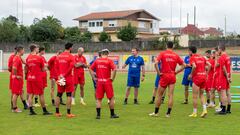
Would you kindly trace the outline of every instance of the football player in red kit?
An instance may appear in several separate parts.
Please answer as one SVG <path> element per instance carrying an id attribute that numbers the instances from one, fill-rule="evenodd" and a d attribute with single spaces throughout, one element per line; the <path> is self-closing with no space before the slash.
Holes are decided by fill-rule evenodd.
<path id="1" fill-rule="evenodd" d="M 59 110 L 60 98 L 61 96 L 62 98 L 63 93 L 66 92 L 67 98 L 67 117 L 70 118 L 75 117 L 75 115 L 71 113 L 71 101 L 72 93 L 74 90 L 74 85 L 73 70 L 75 62 L 74 56 L 71 53 L 72 48 L 73 44 L 71 43 L 66 43 L 65 46 L 65 51 L 56 57 L 56 71 L 58 78 L 57 85 L 58 83 L 58 91 L 56 99 L 56 111 L 55 116 L 57 117 L 61 117 L 62 115 Z"/>
<path id="2" fill-rule="evenodd" d="M 50 115 L 53 113 L 48 112 L 46 108 L 44 96 L 44 87 L 43 83 L 42 72 L 46 70 L 45 64 L 42 58 L 38 55 L 37 54 L 39 51 L 39 49 L 37 45 L 33 44 L 30 46 L 30 50 L 31 52 L 29 55 L 26 60 L 26 65 L 25 69 L 27 74 L 27 92 L 29 96 L 28 99 L 29 107 L 30 111 L 29 115 L 36 115 L 36 114 L 33 108 L 33 99 L 34 95 L 39 96 L 41 105 L 43 111 L 43 115 Z"/>
<path id="3" fill-rule="evenodd" d="M 96 61 L 91 65 L 90 70 L 91 75 L 94 81 L 95 79 L 96 83 L 96 86 L 97 84 L 96 91 L 97 105 L 96 107 L 97 115 L 96 119 L 100 119 L 101 110 L 101 106 L 102 100 L 104 97 L 104 93 L 106 93 L 106 95 L 110 102 L 109 101 L 109 106 L 110 110 L 111 118 L 119 118 L 119 116 L 114 113 L 114 92 L 112 82 L 114 81 L 116 74 L 116 66 L 115 66 L 113 61 L 108 58 L 109 52 L 109 50 L 107 49 L 103 49 L 101 52 L 101 58 L 96 59 Z M 94 72 L 94 71 L 96 72 L 96 77 Z"/>
<path id="4" fill-rule="evenodd" d="M 197 111 L 198 97 L 200 98 L 202 106 L 203 106 L 203 111 L 201 115 L 202 119 L 203 118 L 207 115 L 207 109 L 205 100 L 204 93 L 206 86 L 207 77 L 206 66 L 208 66 L 207 68 L 208 72 L 212 64 L 208 63 L 204 57 L 198 54 L 197 53 L 197 48 L 194 46 L 190 46 L 189 49 L 190 60 L 190 64 L 192 67 L 192 71 L 190 75 L 189 74 L 189 79 L 192 79 L 193 81 L 193 102 L 193 113 L 188 117 L 193 117 L 193 118 L 197 117 Z"/>
<path id="5" fill-rule="evenodd" d="M 230 92 L 231 74 L 231 62 L 230 58 L 225 51 L 226 49 L 224 45 L 220 45 L 222 46 L 218 46 L 218 51 L 220 55 L 217 65 L 218 67 L 219 65 L 219 73 L 218 80 L 217 89 L 221 92 L 221 96 L 222 110 L 217 114 L 225 115 L 227 113 L 231 113 L 231 96 Z M 226 107 L 227 105 L 227 109 L 226 111 Z"/>
<path id="6" fill-rule="evenodd" d="M 13 60 L 15 56 L 17 53 L 16 49 L 19 47 L 16 47 L 15 49 L 15 53 L 14 51 L 10 56 L 8 60 L 8 70 L 10 73 L 9 81 L 9 85 L 10 93 L 12 90 L 12 70 Z M 25 99 L 24 98 L 24 90 L 20 96 L 21 99 L 25 110 L 28 109 L 28 106 Z M 13 109 L 12 98 L 13 95 L 11 94 L 11 109 Z M 22 58 L 22 63 L 25 64 L 25 62 Z"/>
<path id="7" fill-rule="evenodd" d="M 177 74 L 184 70 L 185 66 L 184 62 L 183 61 L 178 54 L 176 54 L 173 50 L 173 46 L 174 48 L 173 42 L 168 42 L 167 45 L 167 50 L 164 51 L 159 54 L 155 62 L 155 69 L 161 78 L 159 82 L 158 93 L 158 97 L 155 106 L 155 111 L 148 115 L 155 117 L 159 116 L 159 107 L 161 106 L 162 102 L 162 97 L 167 87 L 169 88 L 169 92 L 168 96 L 169 96 L 168 106 L 168 110 L 166 114 L 166 117 L 170 117 L 170 115 L 173 105 L 173 97 L 176 80 L 176 74 Z M 161 64 L 161 73 L 158 66 L 158 65 L 160 62 Z M 176 69 L 177 65 L 180 65 L 180 68 L 177 72 Z"/>
<path id="8" fill-rule="evenodd" d="M 75 56 L 74 74 L 74 79 L 75 89 L 72 96 L 72 105 L 75 105 L 75 94 L 77 89 L 78 83 L 80 86 L 80 104 L 85 105 L 87 104 L 84 101 L 84 93 L 85 77 L 84 68 L 87 68 L 88 66 L 86 60 L 87 59 L 83 56 L 84 50 L 84 48 L 80 47 L 78 50 L 78 54 L 76 55 Z"/>
<path id="9" fill-rule="evenodd" d="M 17 106 L 17 100 L 18 96 L 22 95 L 23 89 L 23 75 L 22 60 L 21 56 L 22 57 L 24 53 L 24 48 L 19 46 L 19 47 L 16 48 L 16 52 L 17 52 L 13 59 L 12 68 L 12 73 L 11 71 L 12 75 L 11 74 L 12 84 L 11 88 L 12 92 L 12 96 L 13 112 L 20 113 L 18 112 L 22 112 Z"/>

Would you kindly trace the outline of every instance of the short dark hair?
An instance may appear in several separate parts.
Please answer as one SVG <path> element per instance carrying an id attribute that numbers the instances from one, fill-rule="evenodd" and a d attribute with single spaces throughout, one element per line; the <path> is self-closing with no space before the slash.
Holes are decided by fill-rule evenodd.
<path id="1" fill-rule="evenodd" d="M 210 50 L 208 50 L 204 53 L 211 54 L 212 51 Z"/>
<path id="2" fill-rule="evenodd" d="M 195 46 L 189 46 L 189 50 L 193 53 L 195 53 L 193 54 L 197 53 L 197 47 Z"/>
<path id="3" fill-rule="evenodd" d="M 68 50 L 71 48 L 72 48 L 73 44 L 74 43 L 66 43 L 65 45 L 65 49 Z"/>
<path id="4" fill-rule="evenodd" d="M 39 47 L 38 46 L 34 44 L 31 44 L 30 47 L 30 51 L 33 52 L 35 48 Z"/>
<path id="5" fill-rule="evenodd" d="M 102 53 L 100 50 L 98 53 L 99 58 L 100 56 L 101 58 Z"/>
<path id="6" fill-rule="evenodd" d="M 15 48 L 16 52 L 19 52 L 24 49 L 22 46 L 18 46 Z"/>
<path id="7" fill-rule="evenodd" d="M 167 44 L 167 48 L 168 48 L 172 49 L 174 45 L 172 41 L 168 41 Z"/>
<path id="8" fill-rule="evenodd" d="M 218 51 L 218 47 L 215 47 L 214 50 L 217 51 Z"/>
<path id="9" fill-rule="evenodd" d="M 39 52 L 41 52 L 45 50 L 45 48 L 44 47 L 40 47 L 39 50 Z"/>
<path id="10" fill-rule="evenodd" d="M 219 49 L 221 49 L 223 51 L 227 50 L 226 49 L 225 45 L 219 45 Z"/>
<path id="11" fill-rule="evenodd" d="M 132 50 L 135 49 L 138 53 L 139 49 L 135 47 L 136 48 L 132 48 Z"/>

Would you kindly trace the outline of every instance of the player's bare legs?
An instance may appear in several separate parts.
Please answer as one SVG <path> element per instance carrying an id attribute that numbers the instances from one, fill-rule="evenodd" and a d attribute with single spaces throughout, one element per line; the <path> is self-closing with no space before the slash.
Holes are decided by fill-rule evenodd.
<path id="1" fill-rule="evenodd" d="M 189 86 L 187 85 L 184 86 L 185 88 L 184 94 L 185 98 L 185 102 L 184 100 L 183 104 L 188 104 L 189 90 Z"/>
<path id="2" fill-rule="evenodd" d="M 40 102 L 43 112 L 43 115 L 50 115 L 53 113 L 48 112 L 46 108 L 44 96 L 44 94 L 40 95 L 39 94 Z"/>
<path id="3" fill-rule="evenodd" d="M 28 108 L 28 106 L 24 97 L 24 90 L 20 96 L 20 98 L 23 104 L 24 108 L 24 110 L 27 110 Z"/>
<path id="4" fill-rule="evenodd" d="M 211 94 L 210 91 L 206 91 L 207 103 L 205 104 L 209 105 L 210 103 Z"/>
<path id="5" fill-rule="evenodd" d="M 30 115 L 36 115 L 35 111 L 33 109 L 33 99 L 34 95 L 33 94 L 29 94 L 28 99 L 28 101 L 30 112 L 29 116 Z"/>
<path id="6" fill-rule="evenodd" d="M 157 89 L 159 89 L 155 87 L 155 89 L 154 87 L 152 94 L 153 92 L 152 96 L 152 100 L 148 103 L 150 104 L 154 104 L 156 95 L 157 95 Z"/>
<path id="7" fill-rule="evenodd" d="M 138 101 L 138 88 L 135 87 L 134 90 L 134 104 L 139 104 Z"/>
<path id="8" fill-rule="evenodd" d="M 228 101 L 227 98 L 227 94 L 226 90 L 221 90 L 221 97 L 222 109 L 219 113 L 219 114 L 224 115 L 226 114 L 226 106 Z"/>
<path id="9" fill-rule="evenodd" d="M 55 79 L 51 79 L 51 90 L 50 94 L 51 94 L 52 105 L 55 105 L 55 101 L 54 98 L 55 100 L 54 96 L 55 84 L 56 83 Z"/>
<path id="10" fill-rule="evenodd" d="M 80 84 L 80 102 L 82 105 L 86 105 L 86 103 L 84 101 L 84 85 L 82 84 Z"/>
<path id="11" fill-rule="evenodd" d="M 207 110 L 206 103 L 204 95 L 204 91 L 206 91 L 204 89 L 200 89 L 199 95 L 200 101 L 201 99 L 201 104 L 203 107 L 203 114 L 202 112 L 201 116 L 203 119 L 207 114 Z"/>
<path id="12" fill-rule="evenodd" d="M 168 89 L 169 87 L 168 96 L 168 110 L 166 114 L 167 117 L 170 117 L 170 115 L 173 105 L 173 98 L 174 92 L 175 84 L 173 84 L 169 85 Z"/>
<path id="13" fill-rule="evenodd" d="M 22 112 L 22 111 L 18 109 L 17 104 L 17 99 L 19 95 L 15 94 L 13 94 L 12 100 L 13 108 L 13 112 L 20 113 L 18 112 Z"/>
<path id="14" fill-rule="evenodd" d="M 159 109 L 162 103 L 162 97 L 165 92 L 166 88 L 164 88 L 160 86 L 158 88 L 157 99 L 155 105 L 155 111 L 152 113 L 148 115 L 153 116 L 159 116 L 158 111 L 159 113 Z"/>
<path id="15" fill-rule="evenodd" d="M 126 106 L 128 99 L 128 98 L 130 94 L 131 87 L 127 87 L 126 89 L 126 93 L 124 103 Z"/>
<path id="16" fill-rule="evenodd" d="M 230 114 L 231 112 L 231 96 L 230 89 L 226 91 L 228 103 L 227 110 L 226 112 Z"/>
<path id="17" fill-rule="evenodd" d="M 211 91 L 210 98 L 210 103 L 209 107 L 215 107 L 215 89 L 211 89 L 210 93 Z"/>
<path id="18" fill-rule="evenodd" d="M 202 112 L 201 117 L 205 117 L 207 115 L 207 111 L 204 97 L 204 90 L 200 90 L 200 86 L 199 88 L 196 84 L 193 83 L 193 94 L 192 92 L 193 98 L 193 112 L 190 116 L 189 114 L 189 117 L 197 117 L 197 113 L 198 99 L 198 95 L 201 101 L 202 106 L 203 104 L 203 114 Z"/>
<path id="19" fill-rule="evenodd" d="M 101 113 L 101 107 L 102 99 L 97 99 L 96 105 L 96 109 L 97 113 L 96 119 L 100 119 Z M 111 100 L 110 102 L 109 106 L 111 104 Z"/>
<path id="20" fill-rule="evenodd" d="M 77 90 L 77 86 L 79 85 L 75 84 L 74 87 L 74 91 L 72 93 L 72 99 L 71 104 L 74 105 L 75 105 L 75 94 Z"/>

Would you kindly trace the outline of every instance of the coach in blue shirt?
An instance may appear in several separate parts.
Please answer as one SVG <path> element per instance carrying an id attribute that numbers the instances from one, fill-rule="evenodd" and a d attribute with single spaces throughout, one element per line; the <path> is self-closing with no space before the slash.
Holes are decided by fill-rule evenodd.
<path id="1" fill-rule="evenodd" d="M 133 48 L 132 51 L 132 56 L 128 57 L 128 58 L 122 68 L 124 69 L 128 65 L 129 65 L 128 74 L 127 86 L 126 95 L 124 102 L 125 106 L 127 104 L 128 96 L 129 96 L 131 87 L 134 87 L 134 104 L 138 104 L 138 99 L 137 101 L 138 95 L 138 89 L 140 86 L 140 78 L 143 82 L 145 77 L 145 72 L 144 61 L 142 57 L 138 55 L 139 51 L 137 48 Z M 141 70 L 142 72 L 142 78 L 141 75 Z"/>

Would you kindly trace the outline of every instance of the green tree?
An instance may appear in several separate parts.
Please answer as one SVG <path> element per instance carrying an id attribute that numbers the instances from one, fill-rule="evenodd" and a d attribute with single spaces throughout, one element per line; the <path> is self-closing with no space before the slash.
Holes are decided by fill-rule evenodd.
<path id="1" fill-rule="evenodd" d="M 41 42 L 46 41 L 55 41 L 60 38 L 63 38 L 64 34 L 64 30 L 62 26 L 61 21 L 56 18 L 55 18 L 52 16 L 47 16 L 47 17 L 40 20 L 34 19 L 34 24 L 30 26 L 31 32 L 31 36 L 34 42 L 35 41 Z"/>
<path id="2" fill-rule="evenodd" d="M 102 32 L 101 32 L 98 38 L 100 42 L 107 42 L 111 41 L 111 37 L 104 31 Z"/>
<path id="3" fill-rule="evenodd" d="M 117 33 L 117 37 L 123 41 L 130 41 L 135 39 L 137 34 L 137 28 L 132 26 L 131 26 L 130 22 L 128 25 L 120 29 L 121 30 Z"/>
<path id="4" fill-rule="evenodd" d="M 81 33 L 78 27 L 67 27 L 66 29 L 65 27 L 64 34 L 64 40 L 71 42 L 80 42 L 81 40 Z"/>
<path id="5" fill-rule="evenodd" d="M 21 25 L 19 26 L 19 30 L 18 41 L 21 42 L 27 42 L 31 41 L 30 32 L 30 28 L 23 25 Z"/>
<path id="6" fill-rule="evenodd" d="M 84 32 L 81 36 L 81 38 L 80 42 L 86 43 L 87 42 L 91 42 L 92 40 L 92 33 L 88 31 L 86 32 Z"/>
<path id="7" fill-rule="evenodd" d="M 0 42 L 16 42 L 17 40 L 17 38 L 19 34 L 19 29 L 17 24 L 14 20 L 8 19 L 3 18 L 0 22 Z"/>

